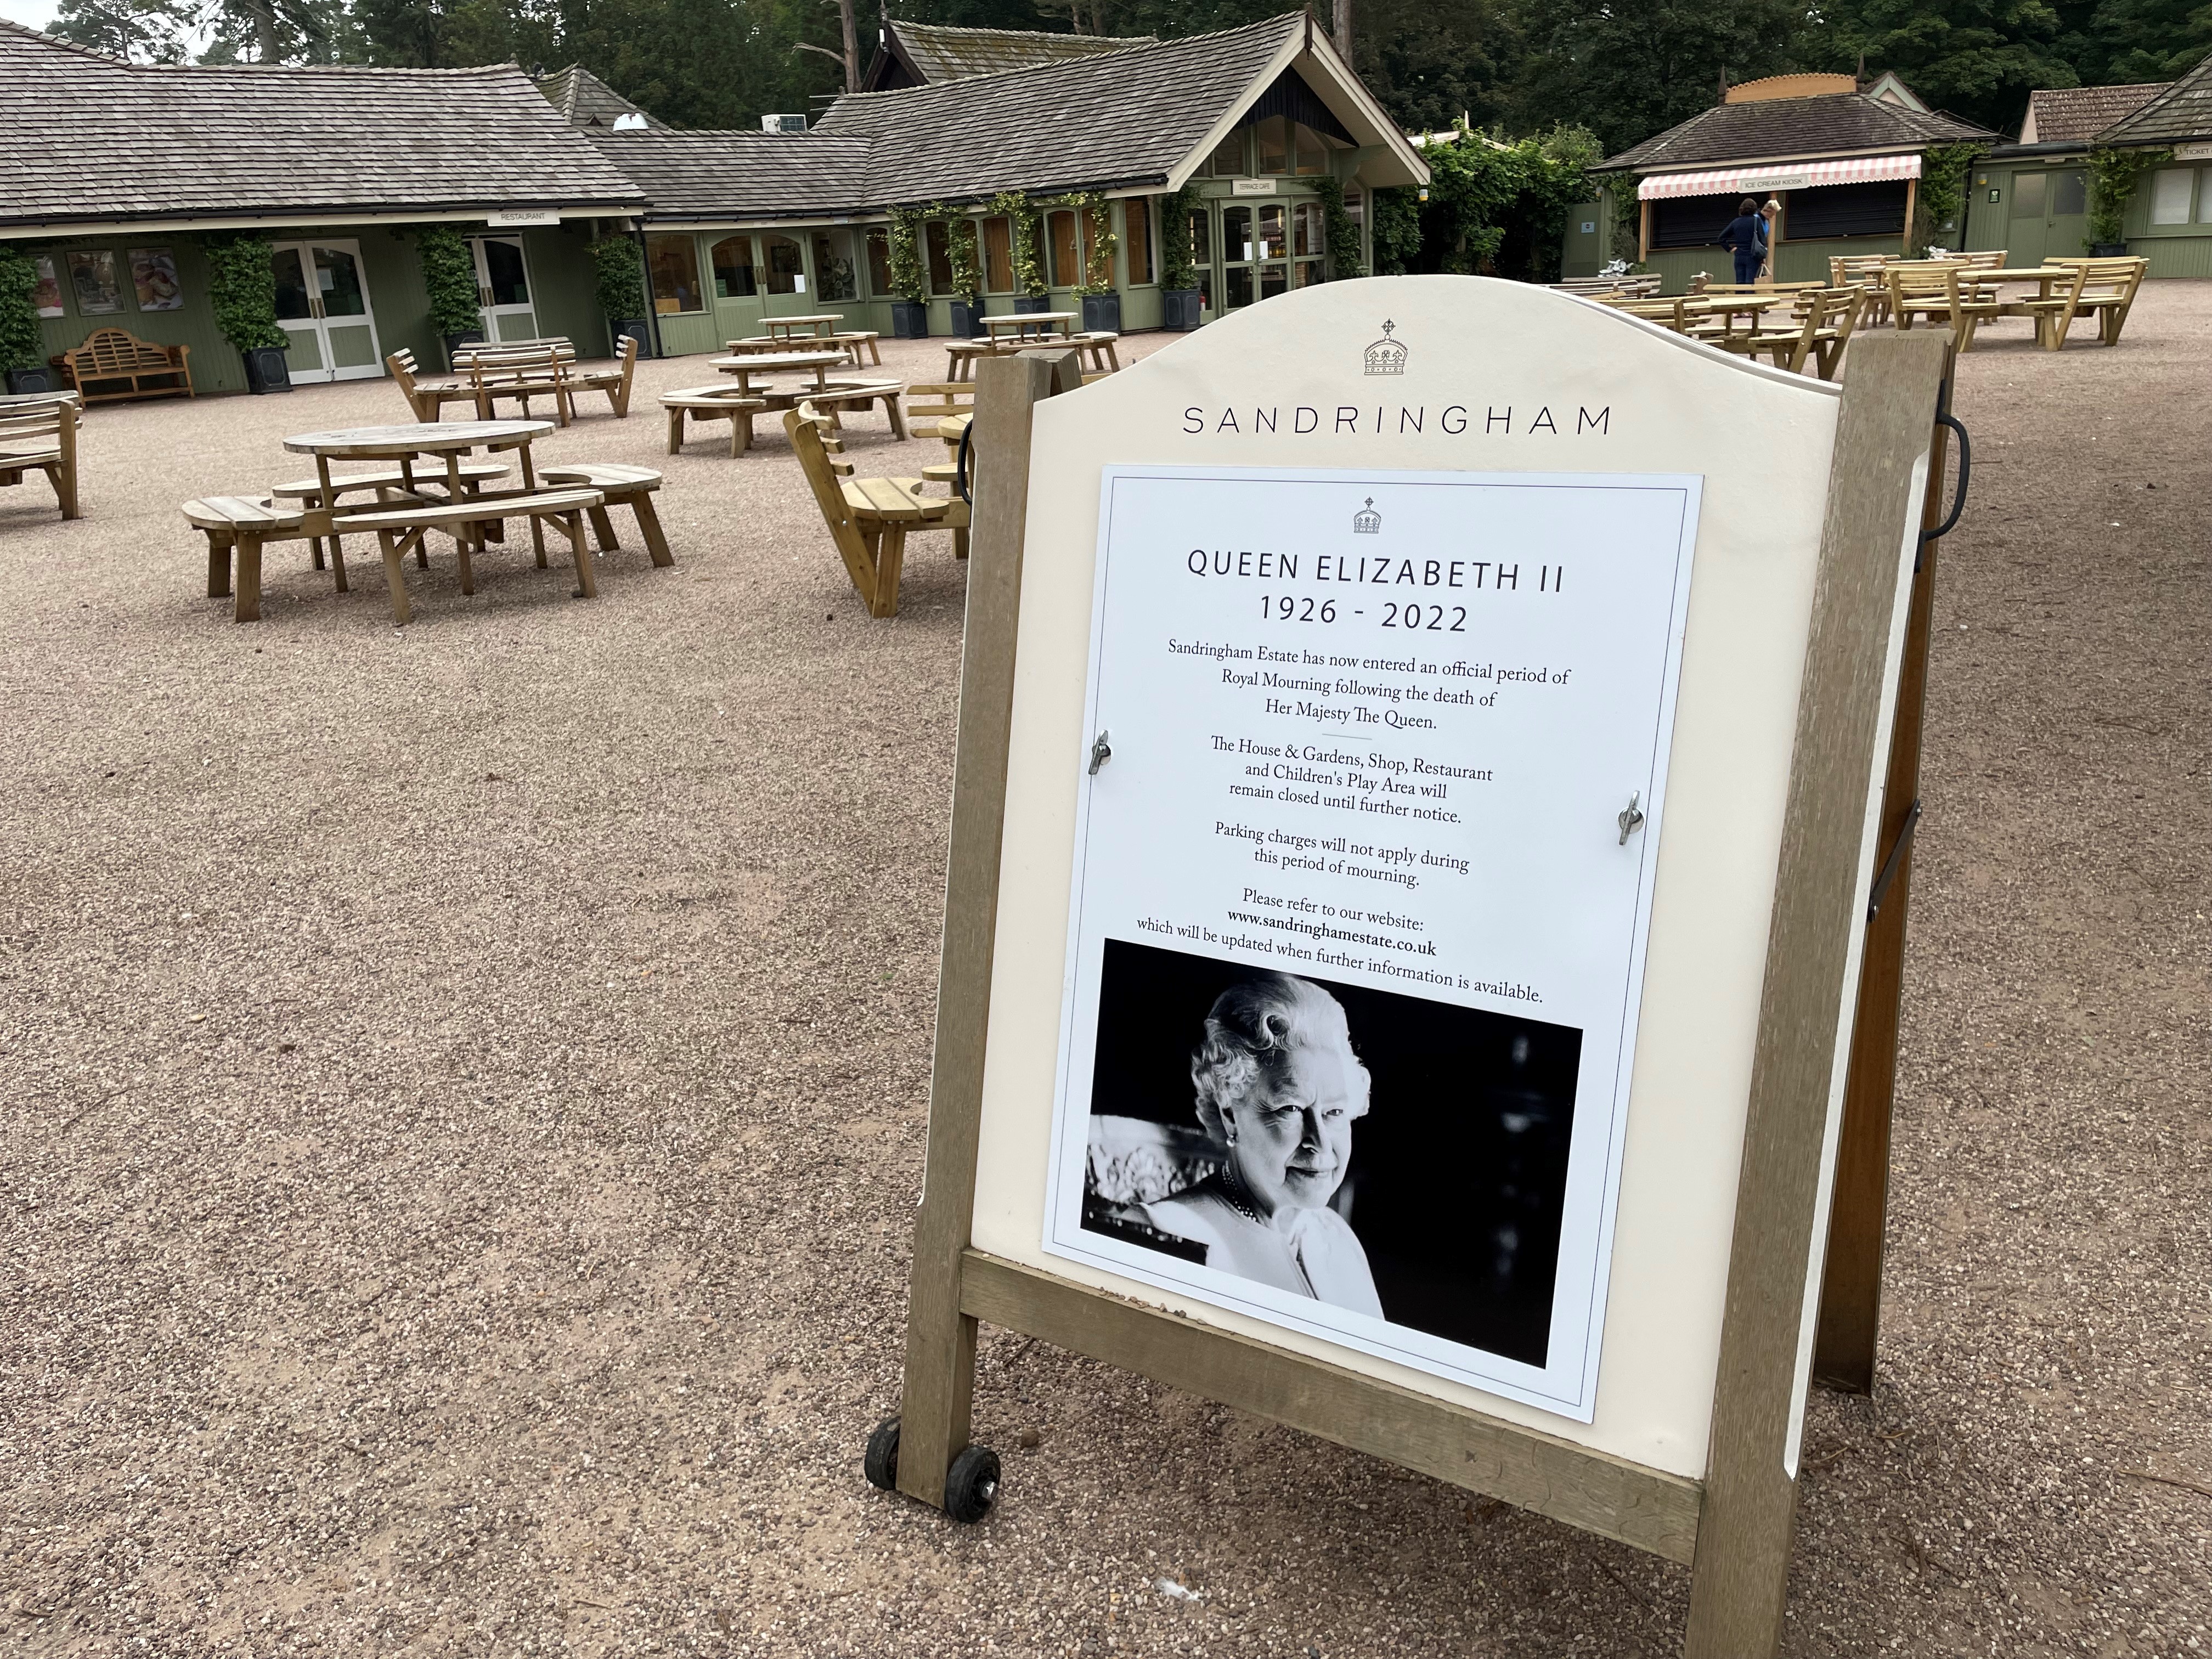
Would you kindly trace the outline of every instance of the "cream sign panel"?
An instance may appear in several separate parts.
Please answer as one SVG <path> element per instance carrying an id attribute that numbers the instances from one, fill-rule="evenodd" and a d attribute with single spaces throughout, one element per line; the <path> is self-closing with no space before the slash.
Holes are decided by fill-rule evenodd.
<path id="1" fill-rule="evenodd" d="M 1644 937 L 1699 489 L 1694 477 L 1109 467 L 1104 472 L 1088 717 L 1096 741 L 1081 801 L 1046 1249 L 1584 1420 L 1590 1414 Z"/>

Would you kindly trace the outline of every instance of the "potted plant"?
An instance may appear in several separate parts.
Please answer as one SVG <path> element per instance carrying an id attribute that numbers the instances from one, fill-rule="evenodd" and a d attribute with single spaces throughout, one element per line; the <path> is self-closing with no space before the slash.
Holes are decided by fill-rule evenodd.
<path id="1" fill-rule="evenodd" d="M 290 391 L 287 351 L 290 340 L 276 321 L 275 277 L 269 239 L 249 232 L 215 233 L 202 239 L 208 266 L 210 307 L 218 330 L 242 356 L 249 390 L 255 394 Z"/>
<path id="2" fill-rule="evenodd" d="M 14 394 L 47 392 L 55 390 L 55 373 L 42 359 L 44 338 L 37 314 L 34 291 L 38 278 L 35 262 L 16 248 L 0 244 L 0 370 L 4 370 L 6 390 Z"/>
<path id="3" fill-rule="evenodd" d="M 1083 282 L 1076 289 L 1081 299 L 1081 322 L 1085 332 L 1121 332 L 1121 298 L 1115 279 L 1115 252 L 1119 245 L 1104 198 L 1094 194 L 1083 197 L 1079 210 L 1080 225 L 1090 233 Z"/>
<path id="4" fill-rule="evenodd" d="M 618 341 L 626 336 L 636 339 L 641 358 L 653 356 L 650 319 L 647 313 L 643 258 L 634 238 L 617 235 L 594 241 L 590 248 L 595 264 L 595 297 L 610 329 L 610 351 L 618 350 Z"/>
<path id="5" fill-rule="evenodd" d="M 417 234 L 417 246 L 430 320 L 441 342 L 448 368 L 453 367 L 456 347 L 485 342 L 474 258 L 458 226 L 441 223 L 426 226 Z"/>
<path id="6" fill-rule="evenodd" d="M 981 298 L 982 284 L 976 222 L 963 214 L 950 222 L 948 240 L 953 293 L 951 328 L 952 338 L 971 338 L 981 331 L 983 307 Z"/>
<path id="7" fill-rule="evenodd" d="M 1194 186 L 1188 185 L 1163 200 L 1160 216 L 1162 306 L 1162 329 L 1175 331 L 1191 331 L 1200 327 L 1203 303 L 1190 239 L 1190 217 L 1200 207 L 1200 196 Z"/>
<path id="8" fill-rule="evenodd" d="M 888 263 L 891 289 L 898 296 L 890 306 L 894 337 L 902 338 L 924 338 L 929 336 L 927 285 L 921 249 L 921 212 L 912 209 L 892 210 L 888 234 Z"/>

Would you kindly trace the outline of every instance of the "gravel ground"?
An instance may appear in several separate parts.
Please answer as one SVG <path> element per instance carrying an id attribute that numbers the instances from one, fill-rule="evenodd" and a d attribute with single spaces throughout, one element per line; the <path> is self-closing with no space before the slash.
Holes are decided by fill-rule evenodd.
<path id="1" fill-rule="evenodd" d="M 777 434 L 734 463 L 708 437 L 665 462 L 653 391 L 711 379 L 698 360 L 644 366 L 633 418 L 589 415 L 539 453 L 665 465 L 672 571 L 621 551 L 582 605 L 562 574 L 495 550 L 465 599 L 447 556 L 414 582 L 416 623 L 392 629 L 373 556 L 341 597 L 293 545 L 270 553 L 263 625 L 234 627 L 175 504 L 303 472 L 281 434 L 401 417 L 387 384 L 302 389 L 286 398 L 103 407 L 86 428 L 86 520 L 59 526 L 35 483 L 0 495 L 0 1641 L 23 1654 L 454 1654 L 1521 1656 L 1672 1653 L 1687 1598 L 1684 1571 L 1031 1342 L 986 1332 L 977 1429 L 1008 1458 L 1000 1511 L 973 1530 L 868 1489 L 857 1468 L 865 1431 L 896 1398 L 908 1229 L 920 1174 L 963 582 L 943 536 L 915 543 L 899 619 L 865 617 Z M 2204 576 L 2212 283 L 2150 286 L 2121 348 L 2045 356 L 2001 327 L 1962 364 L 1957 404 L 1979 451 L 1972 507 L 1945 550 L 1910 975 L 1883 1367 L 1871 1400 L 1814 1397 L 1788 1653 L 2176 1656 L 2212 1649 L 2212 1329 L 2208 1327 Z M 936 457 L 869 421 L 855 442 L 864 468 Z M 941 358 L 893 344 L 888 370 L 935 379 Z"/>

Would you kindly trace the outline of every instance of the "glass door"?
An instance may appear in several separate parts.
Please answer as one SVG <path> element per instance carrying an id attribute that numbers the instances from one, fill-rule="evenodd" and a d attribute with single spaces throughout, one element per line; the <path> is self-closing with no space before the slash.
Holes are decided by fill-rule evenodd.
<path id="1" fill-rule="evenodd" d="M 486 339 L 495 342 L 531 340 L 539 337 L 520 237 L 486 236 L 469 238 L 475 261 L 483 328 Z"/>
<path id="2" fill-rule="evenodd" d="M 1224 311 L 1243 308 L 1255 301 L 1255 253 L 1252 207 L 1243 204 L 1228 204 L 1221 209 L 1222 234 L 1220 240 L 1222 280 L 1218 307 Z"/>
<path id="3" fill-rule="evenodd" d="M 718 338 L 726 343 L 757 337 L 762 333 L 763 288 L 753 236 L 738 233 L 718 240 L 710 249 L 713 289 L 713 307 Z"/>
<path id="4" fill-rule="evenodd" d="M 374 377 L 383 373 L 374 318 L 362 276 L 357 241 L 278 242 L 271 250 L 277 320 L 288 337 L 288 368 L 294 382 L 308 383 Z"/>
<path id="5" fill-rule="evenodd" d="M 772 232 L 760 237 L 766 314 L 770 318 L 820 313 L 818 297 L 810 292 L 804 249 L 796 238 Z"/>

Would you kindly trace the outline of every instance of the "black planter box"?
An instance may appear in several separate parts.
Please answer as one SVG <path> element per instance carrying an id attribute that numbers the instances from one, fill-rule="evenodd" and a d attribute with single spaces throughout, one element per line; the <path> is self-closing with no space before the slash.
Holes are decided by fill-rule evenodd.
<path id="1" fill-rule="evenodd" d="M 1164 330 L 1173 331 L 1189 331 L 1196 330 L 1200 325 L 1203 296 L 1198 289 L 1164 289 L 1162 293 L 1163 315 L 1161 326 Z"/>
<path id="2" fill-rule="evenodd" d="M 264 347 L 249 349 L 242 353 L 250 392 L 256 394 L 291 391 L 286 349 L 281 347 Z"/>
<path id="3" fill-rule="evenodd" d="M 2128 251 L 2127 242 L 2122 241 L 2112 243 L 2093 243 L 2090 247 L 2091 257 L 2109 258 L 2124 257 Z"/>
<path id="4" fill-rule="evenodd" d="M 1013 303 L 1014 312 L 1018 314 L 1042 313 L 1050 309 L 1050 298 L 1048 295 L 1016 295 Z"/>
<path id="5" fill-rule="evenodd" d="M 618 354 L 620 342 L 625 336 L 637 341 L 637 355 L 640 359 L 649 359 L 653 356 L 653 341 L 649 320 L 642 318 L 617 319 L 611 325 L 611 347 Z"/>
<path id="6" fill-rule="evenodd" d="M 1121 296 L 1117 292 L 1101 295 L 1087 295 L 1081 296 L 1081 320 L 1084 331 L 1121 333 Z"/>
<path id="7" fill-rule="evenodd" d="M 479 330 L 468 330 L 445 336 L 442 342 L 449 371 L 454 368 L 454 356 L 457 348 L 466 345 L 488 343 L 485 335 Z"/>
<path id="8" fill-rule="evenodd" d="M 929 337 L 928 307 L 926 303 L 894 300 L 890 307 L 894 338 L 926 338 Z"/>
<path id="9" fill-rule="evenodd" d="M 29 395 L 50 393 L 58 390 L 58 372 L 51 367 L 43 366 L 28 368 L 7 370 L 5 375 L 6 390 L 11 394 Z"/>
<path id="10" fill-rule="evenodd" d="M 955 300 L 951 304 L 951 335 L 954 339 L 972 338 L 981 331 L 981 319 L 984 313 L 981 305 Z"/>

